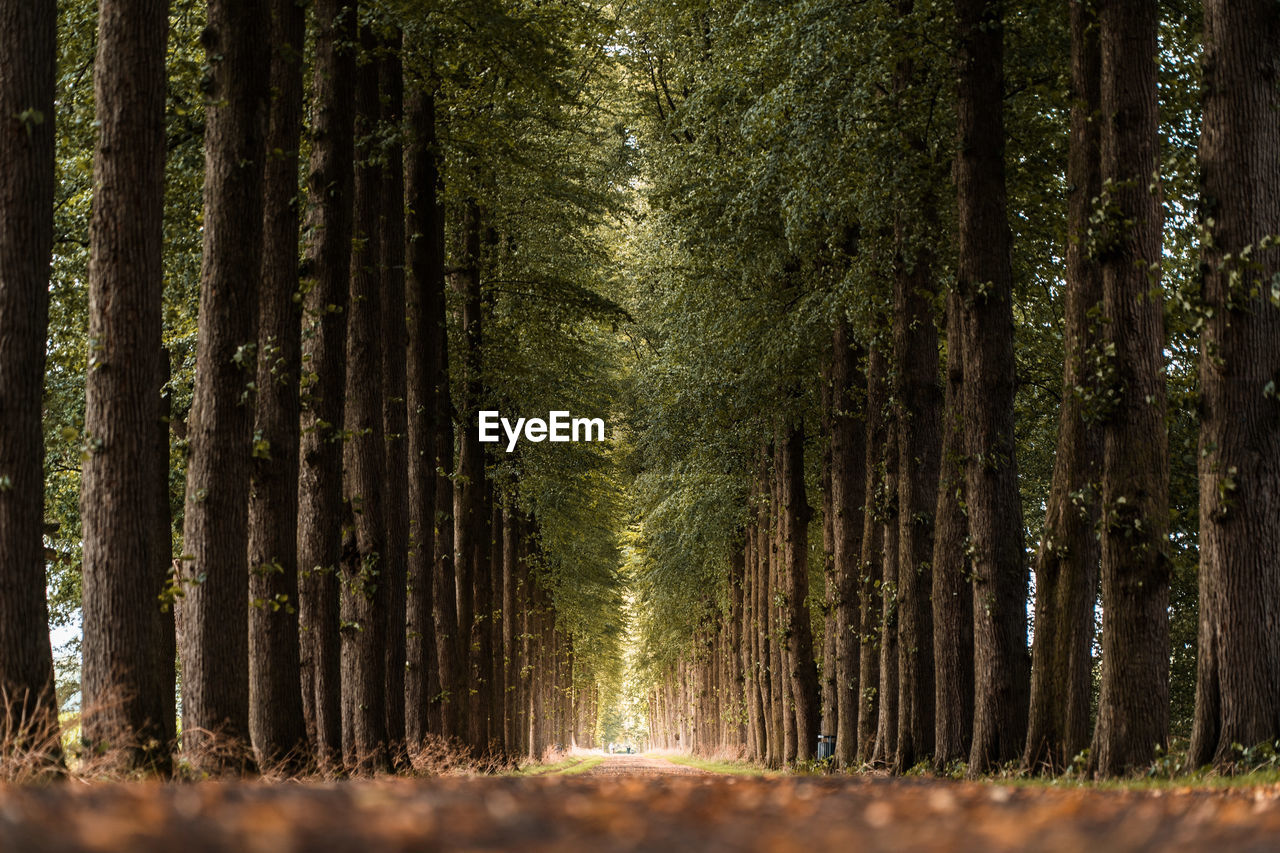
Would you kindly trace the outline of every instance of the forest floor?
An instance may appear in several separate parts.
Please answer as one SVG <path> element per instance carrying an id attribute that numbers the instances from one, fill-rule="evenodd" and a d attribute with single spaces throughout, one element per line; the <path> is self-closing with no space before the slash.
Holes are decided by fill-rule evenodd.
<path id="1" fill-rule="evenodd" d="M 211 782 L 186 784 L 69 782 L 45 788 L 0 787 L 0 850 L 7 851 L 271 851 L 335 851 L 504 850 L 777 851 L 864 850 L 877 851 L 1042 850 L 1099 852 L 1125 850 L 1274 850 L 1280 842 L 1280 784 L 1250 788 L 1137 790 L 1027 786 L 873 777 L 804 776 L 750 777 L 708 773 L 649 756 L 610 756 L 577 775 L 481 777 L 471 776 L 316 783 Z"/>

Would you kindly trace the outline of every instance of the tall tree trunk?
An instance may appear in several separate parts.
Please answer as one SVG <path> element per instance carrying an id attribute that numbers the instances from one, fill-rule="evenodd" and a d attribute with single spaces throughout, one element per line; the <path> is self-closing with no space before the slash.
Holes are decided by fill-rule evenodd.
<path id="1" fill-rule="evenodd" d="M 1097 535 L 1098 507 L 1094 484 L 1100 477 L 1102 449 L 1099 431 L 1087 421 L 1082 394 L 1075 390 L 1089 382 L 1086 360 L 1097 344 L 1091 313 L 1102 301 L 1101 273 L 1090 254 L 1087 241 L 1092 202 L 1101 192 L 1098 110 L 1099 106 L 1100 52 L 1093 0 L 1074 0 L 1070 7 L 1072 96 L 1070 141 L 1068 163 L 1068 232 L 1064 336 L 1063 400 L 1059 416 L 1057 447 L 1042 540 L 1036 563 L 1036 592 L 1030 712 L 1024 767 L 1033 772 L 1061 773 L 1089 743 L 1094 618 L 1100 554 Z"/>
<path id="2" fill-rule="evenodd" d="M 722 717 L 726 722 L 725 738 L 736 748 L 746 745 L 748 713 L 746 709 L 745 694 L 746 681 L 742 664 L 743 630 L 743 615 L 745 604 L 745 581 L 746 569 L 745 552 L 742 545 L 736 545 L 730 554 L 730 609 L 726 625 L 727 639 L 723 660 L 726 682 L 725 686 L 726 712 Z"/>
<path id="3" fill-rule="evenodd" d="M 505 615 L 505 552 L 504 547 L 506 530 L 504 524 L 503 499 L 495 488 L 491 497 L 490 552 L 490 652 L 488 657 L 490 678 L 489 739 L 498 757 L 505 761 L 507 753 L 505 733 Z"/>
<path id="4" fill-rule="evenodd" d="M 206 155 L 198 345 L 189 438 L 182 574 L 184 596 L 180 606 L 183 698 L 183 748 L 196 768 L 215 772 L 249 766 L 248 571 L 248 496 L 251 466 L 259 282 L 263 244 L 263 187 L 270 62 L 268 10 L 264 4 L 232 0 L 211 0 L 203 40 L 211 73 L 205 136 Z"/>
<path id="5" fill-rule="evenodd" d="M 107 0 L 100 5 L 94 81 L 98 138 L 94 166 L 94 195 L 90 230 L 89 303 L 89 370 L 86 378 L 85 435 L 91 448 L 82 468 L 83 591 L 82 683 L 83 737 L 116 771 L 147 770 L 168 774 L 174 737 L 172 660 L 166 667 L 156 651 L 171 645 L 163 636 L 173 625 L 161 606 L 169 571 L 169 540 L 155 520 L 168 495 L 154 487 L 168 470 L 167 427 L 160 421 L 159 378 L 162 374 L 163 216 L 164 198 L 166 49 L 169 17 L 166 0 Z"/>
<path id="6" fill-rule="evenodd" d="M 403 126 L 403 100 L 402 33 L 397 29 L 383 44 L 385 54 L 379 65 L 385 139 L 381 219 L 381 333 L 384 350 L 383 373 L 383 420 L 386 456 L 386 540 L 383 576 L 388 589 L 385 696 L 387 736 L 394 761 L 402 761 L 405 745 L 405 690 L 407 617 L 406 613 L 407 553 L 410 536 L 409 478 L 407 435 L 407 341 L 405 263 L 406 259 L 405 178 L 402 138 Z"/>
<path id="7" fill-rule="evenodd" d="M 502 518 L 503 528 L 502 538 L 501 639 L 503 664 L 501 686 L 501 705 L 502 739 L 505 753 L 509 761 L 518 755 L 517 695 L 519 672 L 518 637 L 517 622 L 519 618 L 517 606 L 520 571 L 519 566 L 522 528 L 517 510 L 509 503 L 503 510 Z"/>
<path id="8" fill-rule="evenodd" d="M 458 634 L 464 646 L 464 687 L 461 698 L 467 710 L 467 740 L 469 748 L 478 752 L 484 748 L 479 732 L 477 703 L 470 677 L 476 654 L 473 626 L 476 617 L 474 588 L 477 572 L 477 557 L 483 522 L 484 459 L 476 424 L 482 390 L 481 364 L 482 352 L 482 302 L 480 277 L 482 218 L 478 205 L 470 199 L 465 205 L 462 227 L 463 235 L 462 271 L 456 276 L 455 283 L 462 299 L 463 353 L 463 398 L 459 407 L 460 427 L 458 469 L 454 498 L 455 571 L 457 586 Z"/>
<path id="9" fill-rule="evenodd" d="M 932 566 L 939 471 L 941 391 L 938 380 L 938 341 L 932 306 L 936 291 L 930 254 L 920 248 L 913 257 L 904 257 L 908 242 L 904 224 L 900 222 L 898 268 L 895 273 L 894 348 L 898 428 L 898 493 L 899 561 L 898 565 L 899 673 L 898 735 L 894 769 L 901 774 L 934 751 L 934 687 L 932 603 Z M 933 198 L 927 195 L 921 217 L 933 221 Z"/>
<path id="10" fill-rule="evenodd" d="M 356 12 L 353 0 L 316 0 L 315 11 L 316 31 L 313 88 L 314 112 L 308 182 L 307 246 L 304 265 L 304 315 L 308 324 L 303 336 L 298 536 L 303 703 L 308 732 L 321 771 L 332 772 L 341 767 L 340 661 L 338 564 L 341 558 L 343 425 L 345 421 L 346 317 L 352 249 Z"/>
<path id="11" fill-rule="evenodd" d="M 54 0 L 0 0 L 0 55 L 9 58 L 0 79 L 0 267 L 0 583 L 6 592 L 0 599 L 0 743 L 14 745 L 35 734 L 45 739 L 35 751 L 53 761 L 58 761 L 57 709 L 47 615 L 43 529 L 44 498 L 42 413 L 55 178 L 55 139 L 54 110 L 57 8 Z"/>
<path id="12" fill-rule="evenodd" d="M 832 380 L 833 364 L 828 362 L 821 381 L 821 462 L 820 485 L 822 497 L 823 551 L 823 642 L 821 668 L 821 718 L 820 735 L 834 736 L 838 728 L 839 699 L 837 655 L 838 637 L 835 613 L 839 592 L 834 560 L 834 509 L 832 483 L 832 442 L 831 435 L 835 414 L 834 394 Z"/>
<path id="13" fill-rule="evenodd" d="M 864 356 L 861 346 L 852 340 L 848 322 L 843 320 L 837 325 L 833 339 L 833 410 L 831 439 L 832 475 L 833 551 L 837 588 L 834 604 L 837 639 L 837 678 L 838 724 L 835 757 L 842 768 L 856 766 L 859 704 L 859 666 L 860 648 L 859 589 L 861 550 L 866 499 L 866 433 L 865 418 L 866 382 L 861 362 Z"/>
<path id="14" fill-rule="evenodd" d="M 408 282 L 407 294 L 409 322 L 407 365 L 407 395 L 410 520 L 413 540 L 408 567 L 406 705 L 406 731 L 411 748 L 420 747 L 428 730 L 449 737 L 457 736 L 456 728 L 443 726 L 441 694 L 442 682 L 451 689 L 456 655 L 456 616 L 452 588 L 452 536 L 437 578 L 437 553 L 441 552 L 440 516 L 451 517 L 451 487 L 442 473 L 452 469 L 452 431 L 445 422 L 449 417 L 445 314 L 444 221 L 440 198 L 439 155 L 436 138 L 434 97 L 418 90 L 409 97 L 409 143 L 407 180 Z M 437 585 L 441 591 L 448 580 L 446 621 L 437 628 Z M 438 493 L 448 500 L 444 505 L 437 503 Z M 442 440 L 446 429 L 450 437 L 447 443 Z"/>
<path id="15" fill-rule="evenodd" d="M 260 765 L 290 775 L 302 769 L 308 753 L 302 703 L 298 606 L 298 503 L 301 334 L 298 263 L 299 227 L 298 153 L 303 119 L 303 51 L 306 11 L 293 0 L 274 0 L 271 5 L 272 26 L 271 91 L 264 181 L 263 250 L 258 347 L 255 447 L 249 497 L 249 628 L 250 732 Z"/>
<path id="16" fill-rule="evenodd" d="M 362 29 L 361 42 L 366 58 L 357 75 L 356 126 L 359 162 L 354 183 L 355 214 L 348 322 L 344 460 L 344 491 L 354 548 L 343 548 L 342 703 L 351 723 L 349 771 L 375 773 L 388 767 L 386 716 L 386 630 L 390 588 L 386 574 L 386 520 L 384 487 L 387 478 L 382 386 L 383 374 L 380 229 L 382 174 L 376 143 L 380 113 L 379 71 L 372 57 L 378 43 L 371 31 Z"/>
<path id="17" fill-rule="evenodd" d="M 942 441 L 933 554 L 933 648 L 935 671 L 935 731 L 934 770 L 945 773 L 950 764 L 967 760 L 971 749 L 974 693 L 974 617 L 970 562 L 967 553 L 967 520 L 965 512 L 965 461 L 963 413 L 964 383 L 961 325 L 963 320 L 959 294 L 953 290 L 947 294 L 947 340 L 946 381 L 942 423 Z"/>
<path id="18" fill-rule="evenodd" d="M 879 346 L 874 343 L 869 348 L 866 372 L 865 443 L 863 534 L 861 544 L 859 598 L 859 671 L 857 764 L 870 762 L 874 751 L 879 710 L 880 660 L 882 607 L 880 586 L 883 578 L 883 557 L 884 527 L 881 521 L 881 509 L 884 498 L 884 465 L 887 430 L 884 414 L 886 398 L 884 357 Z"/>
<path id="19" fill-rule="evenodd" d="M 1109 355 L 1114 406 L 1104 425 L 1101 567 L 1103 612 L 1101 688 L 1090 763 L 1101 776 L 1117 775 L 1148 763 L 1168 740 L 1170 650 L 1168 612 L 1170 568 L 1167 550 L 1169 471 L 1163 353 L 1163 299 L 1160 286 L 1162 212 L 1157 173 L 1159 158 L 1157 83 L 1159 9 L 1156 0 L 1106 1 L 1100 4 L 1102 152 L 1102 179 L 1109 212 L 1100 258 L 1103 280 L 1104 341 Z"/>
<path id="20" fill-rule="evenodd" d="M 781 508 L 783 535 L 785 587 L 787 599 L 787 612 L 784 617 L 790 652 L 790 672 L 795 708 L 796 758 L 801 761 L 811 760 L 815 755 L 821 710 L 817 668 L 813 657 L 813 638 L 809 604 L 808 526 L 812 511 L 806 496 L 804 476 L 804 432 L 802 424 L 795 424 L 780 432 L 780 459 L 782 464 L 777 474 L 781 487 Z"/>
<path id="21" fill-rule="evenodd" d="M 883 562 L 880 591 L 882 618 L 880 625 L 879 708 L 873 762 L 891 766 L 897 751 L 898 720 L 899 634 L 898 616 L 899 536 L 898 502 L 899 461 L 898 457 L 899 420 L 891 405 L 887 418 L 883 481 L 884 497 L 881 516 L 883 523 Z"/>
<path id="22" fill-rule="evenodd" d="M 1011 237 L 1007 216 L 1004 152 L 1003 6 L 1000 0 L 956 0 L 958 51 L 958 146 L 955 165 L 958 212 L 958 281 L 964 317 L 961 330 L 965 377 L 966 493 L 973 566 L 975 679 L 974 726 L 969 773 L 985 774 L 994 764 L 1020 757 L 1024 745 L 1029 697 L 1029 657 L 1027 651 L 1026 601 L 1028 578 L 1018 483 L 1014 425 L 1015 365 L 1013 343 Z"/>
<path id="23" fill-rule="evenodd" d="M 1275 290 L 1280 279 L 1280 102 L 1280 11 L 1273 2 L 1209 0 L 1205 5 L 1205 98 L 1200 149 L 1203 213 L 1211 238 L 1204 247 L 1204 298 L 1211 311 L 1204 329 L 1201 351 L 1200 528 L 1200 634 L 1195 727 L 1190 758 L 1193 764 L 1214 763 L 1228 771 L 1236 759 L 1233 744 L 1248 747 L 1280 738 L 1280 639 L 1270 627 L 1271 604 L 1280 592 L 1280 472 L 1280 307 Z M 1252 262 L 1228 261 L 1245 257 L 1252 247 Z"/>

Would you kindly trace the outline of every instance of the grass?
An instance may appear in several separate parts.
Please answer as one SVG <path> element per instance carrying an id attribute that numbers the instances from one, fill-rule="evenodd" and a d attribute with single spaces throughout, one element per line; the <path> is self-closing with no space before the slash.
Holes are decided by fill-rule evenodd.
<path id="1" fill-rule="evenodd" d="M 565 775 L 575 775 L 589 771 L 604 761 L 604 756 L 567 756 L 560 760 L 546 764 L 531 764 L 514 771 L 510 775 L 527 777 L 538 776 Z"/>
<path id="2" fill-rule="evenodd" d="M 779 776 L 784 774 L 779 771 L 767 770 L 746 762 L 701 758 L 696 756 L 680 754 L 661 755 L 664 760 L 672 763 L 718 774 L 748 776 Z"/>

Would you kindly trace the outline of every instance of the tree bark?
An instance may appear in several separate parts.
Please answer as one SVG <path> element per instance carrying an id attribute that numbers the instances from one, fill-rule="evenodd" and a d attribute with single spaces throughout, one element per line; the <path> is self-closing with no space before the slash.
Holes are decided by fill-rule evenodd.
<path id="1" fill-rule="evenodd" d="M 168 13 L 166 0 L 108 0 L 100 5 L 94 95 L 98 134 L 94 166 L 94 194 L 90 230 L 89 301 L 89 370 L 86 378 L 85 435 L 89 451 L 82 468 L 81 513 L 83 540 L 82 593 L 82 736 L 115 771 L 170 772 L 174 736 L 172 659 L 166 666 L 157 651 L 171 646 L 172 621 L 162 609 L 170 565 L 170 540 L 156 522 L 162 504 L 167 517 L 167 494 L 154 487 L 168 471 L 167 428 L 161 420 L 162 331 L 166 52 Z"/>
<path id="2" fill-rule="evenodd" d="M 946 379 L 942 424 L 943 431 L 933 553 L 933 642 L 936 704 L 934 770 L 945 773 L 952 763 L 968 760 L 972 740 L 974 681 L 973 587 L 971 581 L 971 564 L 967 555 L 967 520 L 965 512 L 964 444 L 963 419 L 964 382 L 961 325 L 963 321 L 959 294 L 952 290 L 947 297 L 947 336 Z"/>
<path id="3" fill-rule="evenodd" d="M 1100 3 L 1102 154 L 1102 176 L 1107 217 L 1100 256 L 1103 280 L 1103 315 L 1112 407 L 1104 424 L 1101 567 L 1103 612 L 1101 688 L 1090 763 L 1100 776 L 1115 776 L 1149 763 L 1167 742 L 1169 721 L 1169 634 L 1168 611 L 1170 568 L 1167 550 L 1169 467 L 1165 413 L 1163 306 L 1160 279 L 1162 213 L 1157 172 L 1159 157 L 1157 82 L 1159 8 L 1155 0 L 1108 1 Z"/>
<path id="4" fill-rule="evenodd" d="M 54 114 L 57 9 L 53 0 L 0 0 L 0 56 L 10 58 L 0 76 L 0 215 L 0 583 L 5 591 L 0 606 L 0 743 L 14 746 L 34 735 L 41 739 L 32 752 L 53 764 L 60 762 L 54 679 L 47 616 L 43 530 L 44 497 L 42 412 L 55 183 L 55 137 Z"/>
<path id="5" fill-rule="evenodd" d="M 1064 327 L 1063 399 L 1059 417 L 1057 448 L 1042 540 L 1036 562 L 1036 597 L 1029 729 L 1023 764 L 1029 771 L 1056 774 L 1068 768 L 1072 759 L 1089 745 L 1092 681 L 1092 648 L 1100 553 L 1097 535 L 1098 508 L 1095 484 L 1100 478 L 1102 449 L 1099 431 L 1088 421 L 1081 389 L 1090 382 L 1086 361 L 1097 345 L 1092 316 L 1102 298 L 1101 275 L 1087 244 L 1092 201 L 1101 194 L 1099 128 L 1095 117 L 1099 108 L 1100 52 L 1093 0 L 1073 0 L 1070 11 L 1072 47 L 1072 98 L 1068 172 L 1068 233 Z"/>
<path id="6" fill-rule="evenodd" d="M 387 736 L 393 759 L 399 763 L 404 757 L 406 724 L 405 713 L 407 552 L 410 536 L 409 473 L 407 438 L 407 342 L 405 264 L 406 259 L 405 178 L 402 138 L 403 126 L 403 99 L 402 34 L 398 29 L 383 42 L 384 56 L 379 64 L 383 127 L 385 134 L 381 219 L 381 333 L 384 350 L 382 395 L 386 461 L 386 512 L 385 581 L 388 589 L 385 696 Z"/>
<path id="7" fill-rule="evenodd" d="M 886 418 L 886 437 L 884 453 L 883 499 L 880 516 L 883 527 L 883 542 L 880 596 L 882 611 L 879 635 L 879 711 L 877 721 L 876 742 L 872 759 L 877 765 L 892 766 L 897 751 L 899 680 L 899 653 L 898 585 L 900 552 L 899 547 L 899 454 L 899 421 L 890 401 Z"/>
<path id="8" fill-rule="evenodd" d="M 1014 425 L 1015 366 L 1013 342 L 1012 276 L 1004 158 L 1003 12 L 1000 0 L 957 0 L 958 37 L 958 147 L 955 165 L 958 211 L 958 281 L 964 317 L 961 330 L 965 377 L 966 492 L 973 565 L 975 681 L 974 726 L 969 773 L 984 774 L 995 764 L 1020 757 L 1024 745 L 1029 697 L 1029 663 L 1025 606 L 1028 580 L 1018 482 Z"/>
<path id="9" fill-rule="evenodd" d="M 834 561 L 834 507 L 832 489 L 832 444 L 831 435 L 835 413 L 834 394 L 832 381 L 833 363 L 827 362 L 821 381 L 821 461 L 820 485 L 822 497 L 823 553 L 823 642 L 821 666 L 821 718 L 820 735 L 834 736 L 838 728 L 839 699 L 837 655 L 838 637 L 835 611 L 839 593 Z"/>
<path id="10" fill-rule="evenodd" d="M 791 684 L 795 707 L 796 759 L 804 762 L 814 758 L 820 721 L 820 695 L 817 670 L 813 654 L 813 636 L 809 605 L 808 526 L 812 511 L 806 496 L 804 476 L 804 432 L 802 424 L 793 424 L 780 432 L 780 502 L 787 611 L 784 615 L 784 631 L 788 640 Z"/>
<path id="11" fill-rule="evenodd" d="M 183 684 L 183 750 L 197 769 L 212 772 L 237 771 L 253 763 L 249 750 L 248 585 L 248 497 L 251 463 L 259 281 L 263 246 L 263 183 L 270 55 L 268 11 L 264 4 L 232 0 L 211 0 L 203 40 L 211 73 L 205 136 L 206 155 L 198 346 L 192 408 L 188 427 L 189 450 L 184 523 L 183 597 L 179 611 Z"/>
<path id="12" fill-rule="evenodd" d="M 1211 0 L 1205 4 L 1205 99 L 1200 145 L 1203 215 L 1210 237 L 1203 249 L 1203 297 L 1210 310 L 1201 345 L 1200 532 L 1200 628 L 1196 712 L 1190 759 L 1193 766 L 1213 761 L 1221 770 L 1230 771 L 1238 758 L 1233 747 L 1275 742 L 1280 735 L 1280 638 L 1271 627 L 1271 607 L 1280 591 L 1280 395 L 1280 301 L 1276 289 L 1280 279 L 1280 94 L 1280 9 L 1268 2 Z"/>
<path id="13" fill-rule="evenodd" d="M 859 671 L 857 763 L 864 764 L 870 762 L 875 748 L 879 701 L 882 606 L 880 585 L 883 578 L 884 528 L 881 519 L 881 508 L 884 497 L 884 465 L 887 429 L 884 414 L 886 398 L 884 357 L 880 348 L 874 342 L 869 349 L 866 372 L 865 445 L 866 450 L 863 525 L 860 562 Z"/>
<path id="14" fill-rule="evenodd" d="M 300 417 L 301 316 L 298 295 L 299 196 L 298 163 L 304 104 L 303 61 L 306 11 L 293 0 L 274 0 L 271 5 L 272 53 L 270 71 L 271 90 L 264 181 L 263 248 L 260 306 L 254 448 L 249 499 L 249 631 L 250 731 L 260 767 L 291 775 L 304 768 L 308 748 L 301 694 L 297 536 Z"/>
<path id="15" fill-rule="evenodd" d="M 932 306 L 936 291 L 931 258 L 925 249 L 916 250 L 915 257 L 904 257 L 907 227 L 900 221 L 898 267 L 895 272 L 894 349 L 898 431 L 898 555 L 899 683 L 897 748 L 893 763 L 896 772 L 903 773 L 934 751 L 934 685 L 932 603 L 932 564 L 939 475 L 941 390 L 939 386 L 938 341 Z M 922 210 L 919 215 L 927 221 L 935 218 L 931 210 Z M 923 203 L 932 209 L 931 195 Z"/>
<path id="16" fill-rule="evenodd" d="M 832 475 L 833 552 L 837 591 L 834 603 L 837 639 L 837 677 L 838 723 L 835 756 L 841 768 L 856 766 L 859 704 L 859 592 L 860 562 L 866 499 L 866 433 L 865 418 L 866 382 L 861 362 L 864 356 L 861 346 L 852 340 L 848 322 L 841 320 L 833 334 L 833 407 L 831 439 Z"/>
<path id="17" fill-rule="evenodd" d="M 383 424 L 383 377 L 380 228 L 382 173 L 375 142 L 380 114 L 379 72 L 372 56 L 378 45 L 375 36 L 366 27 L 360 37 L 366 59 L 357 73 L 356 122 L 358 161 L 354 184 L 355 213 L 348 321 L 344 459 L 344 491 L 354 548 L 343 548 L 342 704 L 352 723 L 348 770 L 366 775 L 388 769 L 386 695 L 387 616 L 390 588 L 386 574 L 386 445 Z"/>
<path id="18" fill-rule="evenodd" d="M 341 768 L 341 710 L 338 565 L 341 557 L 342 494 L 342 426 L 345 420 L 346 332 L 353 215 L 356 9 L 352 0 L 317 0 L 313 96 L 315 105 L 308 182 L 307 248 L 304 264 L 304 328 L 302 353 L 299 546 L 300 619 L 304 712 L 310 739 L 321 771 L 331 773 Z"/>

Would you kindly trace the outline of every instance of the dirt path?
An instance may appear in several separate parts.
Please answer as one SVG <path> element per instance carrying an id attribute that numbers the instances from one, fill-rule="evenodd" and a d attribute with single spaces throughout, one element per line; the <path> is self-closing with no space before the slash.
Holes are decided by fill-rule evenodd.
<path id="1" fill-rule="evenodd" d="M 1280 833 L 1280 786 L 1228 791 L 1127 791 L 1004 787 L 925 780 L 812 777 L 775 778 L 671 775 L 603 774 L 595 776 L 402 779 L 325 784 L 208 783 L 187 785 L 67 783 L 43 789 L 0 788 L 0 851 L 38 852 L 101 851 L 208 853 L 215 851 L 368 853 L 449 850 L 488 851 L 755 851 L 811 853 L 828 850 L 907 851 L 1193 851 L 1275 850 Z"/>
<path id="2" fill-rule="evenodd" d="M 704 776 L 715 775 L 703 770 L 676 764 L 661 758 L 651 756 L 634 754 L 609 755 L 602 763 L 578 775 L 588 778 L 598 776 Z"/>

